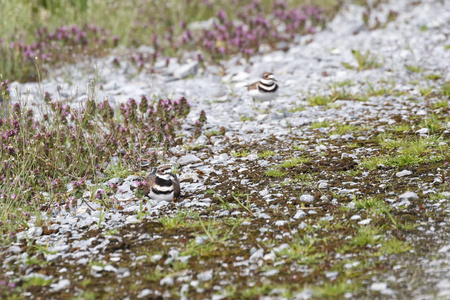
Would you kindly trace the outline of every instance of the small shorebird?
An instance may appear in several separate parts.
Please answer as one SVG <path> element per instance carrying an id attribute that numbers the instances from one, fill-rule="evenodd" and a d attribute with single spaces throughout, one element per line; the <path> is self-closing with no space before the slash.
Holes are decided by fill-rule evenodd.
<path id="1" fill-rule="evenodd" d="M 275 78 L 273 73 L 269 72 L 265 72 L 260 80 L 251 84 L 247 86 L 248 93 L 252 98 L 257 100 L 265 102 L 265 101 L 269 101 L 269 108 L 271 105 L 271 101 L 277 97 L 278 93 L 278 85 Z"/>
<path id="2" fill-rule="evenodd" d="M 172 173 L 170 165 L 166 165 L 155 169 L 147 178 L 145 184 L 144 189 L 144 193 L 151 199 L 161 201 L 170 201 L 175 198 L 179 197 L 180 193 L 180 183 L 176 175 Z"/>

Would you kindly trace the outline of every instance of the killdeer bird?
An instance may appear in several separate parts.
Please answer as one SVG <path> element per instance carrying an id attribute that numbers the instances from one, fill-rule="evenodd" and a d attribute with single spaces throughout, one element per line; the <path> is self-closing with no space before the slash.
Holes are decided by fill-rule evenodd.
<path id="1" fill-rule="evenodd" d="M 144 193 L 151 199 L 159 201 L 170 201 L 175 198 L 179 197 L 180 193 L 180 184 L 178 179 L 176 175 L 171 172 L 171 166 L 167 165 L 160 167 L 156 169 L 147 177 L 144 188 Z"/>
<path id="2" fill-rule="evenodd" d="M 247 86 L 248 94 L 254 99 L 265 102 L 265 101 L 269 101 L 269 106 L 271 106 L 271 101 L 277 97 L 278 91 L 278 85 L 274 76 L 272 72 L 266 72 L 262 75 L 262 79 Z"/>

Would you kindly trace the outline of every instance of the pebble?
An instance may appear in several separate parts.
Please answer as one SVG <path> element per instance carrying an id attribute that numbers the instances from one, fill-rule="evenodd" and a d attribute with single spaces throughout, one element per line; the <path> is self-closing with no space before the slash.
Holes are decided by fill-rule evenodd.
<path id="1" fill-rule="evenodd" d="M 399 196 L 400 199 L 403 200 L 408 200 L 410 199 L 415 200 L 420 198 L 418 196 L 417 193 L 409 191 L 408 191 L 404 193 Z"/>
<path id="2" fill-rule="evenodd" d="M 186 165 L 196 163 L 201 161 L 201 159 L 196 156 L 192 154 L 189 154 L 182 156 L 178 161 L 178 163 L 181 165 Z"/>
<path id="3" fill-rule="evenodd" d="M 387 283 L 383 282 L 376 282 L 371 284 L 370 289 L 374 291 L 381 291 L 386 289 L 387 287 Z"/>
<path id="4" fill-rule="evenodd" d="M 174 280 L 172 276 L 168 276 L 160 280 L 160 284 L 161 286 L 166 285 L 170 286 L 174 285 Z"/>
<path id="5" fill-rule="evenodd" d="M 213 270 L 209 270 L 198 274 L 197 277 L 198 280 L 201 281 L 210 281 L 213 277 Z"/>
<path id="6" fill-rule="evenodd" d="M 298 210 L 294 216 L 293 218 L 295 219 L 299 219 L 305 216 L 307 214 L 302 210 Z"/>
<path id="7" fill-rule="evenodd" d="M 366 225 L 370 224 L 371 220 L 370 218 L 366 219 L 365 219 L 358 222 L 359 225 Z"/>
<path id="8" fill-rule="evenodd" d="M 300 197 L 300 201 L 305 202 L 313 202 L 314 198 L 312 195 L 306 194 L 307 195 L 303 195 Z"/>
<path id="9" fill-rule="evenodd" d="M 61 291 L 62 290 L 69 287 L 70 285 L 70 280 L 66 279 L 63 279 L 58 282 L 58 283 L 50 285 L 52 289 L 53 292 Z"/>
<path id="10" fill-rule="evenodd" d="M 149 289 L 145 289 L 143 290 L 139 293 L 137 297 L 140 298 L 146 298 L 148 296 L 153 294 L 152 290 Z"/>
<path id="11" fill-rule="evenodd" d="M 412 172 L 407 170 L 402 170 L 404 171 L 398 172 L 396 174 L 397 177 L 401 177 L 408 176 L 412 174 Z"/>

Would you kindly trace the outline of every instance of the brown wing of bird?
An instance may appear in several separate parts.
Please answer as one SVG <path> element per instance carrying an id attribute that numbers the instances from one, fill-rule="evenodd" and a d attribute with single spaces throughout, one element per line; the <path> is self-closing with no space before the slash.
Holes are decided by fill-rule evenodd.
<path id="1" fill-rule="evenodd" d="M 249 85 L 247 85 L 247 89 L 248 91 L 252 90 L 256 90 L 258 89 L 258 85 L 259 81 L 258 81 L 256 82 L 255 82 Z"/>
<path id="2" fill-rule="evenodd" d="M 174 197 L 177 198 L 180 196 L 180 183 L 177 176 L 174 174 L 173 173 L 172 180 L 174 192 Z"/>
<path id="3" fill-rule="evenodd" d="M 157 169 L 156 169 L 151 173 L 150 173 L 146 179 L 146 182 L 144 186 L 144 194 L 147 195 L 150 191 L 152 186 L 154 186 L 156 178 L 156 173 Z"/>

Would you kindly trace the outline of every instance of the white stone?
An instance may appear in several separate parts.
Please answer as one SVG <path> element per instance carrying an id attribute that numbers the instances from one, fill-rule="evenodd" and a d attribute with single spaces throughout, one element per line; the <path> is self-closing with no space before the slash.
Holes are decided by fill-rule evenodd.
<path id="1" fill-rule="evenodd" d="M 368 219 L 361 220 L 361 221 L 357 223 L 360 225 L 366 225 L 370 224 L 371 220 L 369 217 Z"/>
<path id="2" fill-rule="evenodd" d="M 199 162 L 202 160 L 196 156 L 191 154 L 188 154 L 183 156 L 178 160 L 178 163 L 181 165 L 185 165 Z"/>
<path id="3" fill-rule="evenodd" d="M 408 170 L 404 170 L 400 172 L 397 172 L 396 175 L 397 177 L 401 177 L 408 176 L 412 174 L 412 172 Z"/>
<path id="4" fill-rule="evenodd" d="M 427 128 L 422 128 L 418 130 L 417 129 L 416 133 L 423 134 L 427 134 L 429 133 L 429 129 Z"/>
<path id="5" fill-rule="evenodd" d="M 166 277 L 160 280 L 160 285 L 166 285 L 170 286 L 174 285 L 174 281 L 173 277 L 169 276 Z"/>
<path id="6" fill-rule="evenodd" d="M 418 195 L 414 192 L 408 191 L 399 196 L 400 199 L 404 199 L 406 200 L 411 199 L 415 200 L 413 199 L 419 199 Z"/>
<path id="7" fill-rule="evenodd" d="M 264 254 L 264 250 L 263 249 L 259 249 L 253 253 L 250 257 L 249 260 L 252 262 L 254 262 L 262 258 L 263 258 Z"/>
<path id="8" fill-rule="evenodd" d="M 300 201 L 307 202 L 313 202 L 314 198 L 312 195 L 306 194 L 304 196 L 303 194 L 300 198 Z"/>
<path id="9" fill-rule="evenodd" d="M 144 298 L 152 294 L 153 293 L 152 290 L 149 289 L 145 289 L 143 290 L 139 293 L 137 297 L 140 298 Z"/>
<path id="10" fill-rule="evenodd" d="M 69 287 L 70 285 L 70 280 L 66 279 L 63 279 L 58 282 L 59 283 L 53 284 L 51 284 L 52 291 L 54 292 L 62 290 Z"/>
<path id="11" fill-rule="evenodd" d="M 383 282 L 375 282 L 377 283 L 372 283 L 372 285 L 370 287 L 371 290 L 376 291 L 381 291 L 386 289 L 387 287 L 387 283 Z"/>
<path id="12" fill-rule="evenodd" d="M 213 271 L 212 269 L 207 271 L 206 271 L 198 274 L 197 277 L 198 280 L 201 281 L 208 281 L 212 279 L 213 277 Z"/>
<path id="13" fill-rule="evenodd" d="M 307 214 L 302 210 L 298 210 L 294 216 L 293 218 L 296 219 L 298 219 L 303 217 Z"/>
<path id="14" fill-rule="evenodd" d="M 194 61 L 196 62 L 189 63 L 182 66 L 176 69 L 173 74 L 175 78 L 181 79 L 196 74 L 198 70 L 198 62 Z"/>

